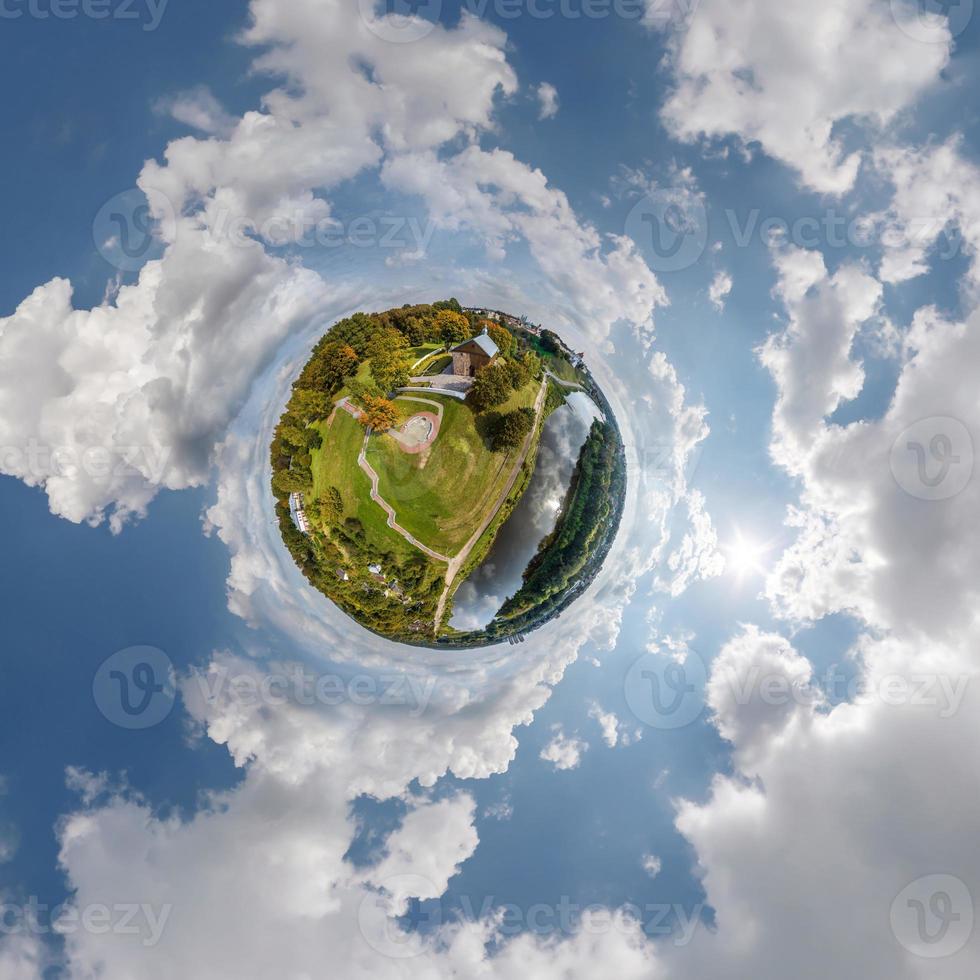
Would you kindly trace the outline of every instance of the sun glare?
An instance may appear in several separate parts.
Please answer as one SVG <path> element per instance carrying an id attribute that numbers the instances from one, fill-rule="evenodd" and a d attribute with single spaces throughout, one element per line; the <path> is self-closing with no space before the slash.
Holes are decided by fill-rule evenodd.
<path id="1" fill-rule="evenodd" d="M 740 580 L 750 575 L 760 575 L 764 573 L 764 558 L 769 549 L 767 545 L 744 535 L 740 531 L 736 531 L 733 540 L 724 548 L 728 571 Z"/>

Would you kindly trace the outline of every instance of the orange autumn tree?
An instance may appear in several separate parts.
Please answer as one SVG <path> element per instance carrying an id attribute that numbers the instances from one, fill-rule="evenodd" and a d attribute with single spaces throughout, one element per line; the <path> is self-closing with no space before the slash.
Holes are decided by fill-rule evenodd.
<path id="1" fill-rule="evenodd" d="M 364 395 L 362 399 L 363 407 L 359 420 L 362 425 L 382 432 L 394 427 L 398 420 L 397 410 L 393 402 L 383 397 Z"/>

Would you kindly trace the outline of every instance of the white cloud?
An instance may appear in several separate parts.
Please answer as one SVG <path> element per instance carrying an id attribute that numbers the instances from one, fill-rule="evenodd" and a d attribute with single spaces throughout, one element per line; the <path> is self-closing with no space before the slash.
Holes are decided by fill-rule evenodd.
<path id="1" fill-rule="evenodd" d="M 644 871 L 648 874 L 650 878 L 655 879 L 660 873 L 662 869 L 662 861 L 658 856 L 648 853 L 643 855 L 641 864 Z"/>
<path id="2" fill-rule="evenodd" d="M 438 29 L 415 45 L 390 45 L 367 29 L 356 8 L 299 0 L 288 7 L 273 0 L 255 0 L 245 42 L 266 47 L 255 63 L 260 70 L 284 74 L 296 85 L 266 94 L 263 112 L 251 111 L 232 124 L 204 92 L 175 97 L 170 108 L 184 119 L 221 136 L 177 139 L 167 147 L 163 163 L 148 161 L 139 178 L 159 227 L 163 256 L 142 266 L 137 283 L 107 292 L 107 301 L 91 311 L 73 308 L 71 284 L 59 278 L 37 288 L 0 326 L 1 471 L 45 489 L 53 512 L 74 521 L 100 522 L 108 515 L 116 531 L 131 517 L 142 515 L 158 490 L 200 486 L 208 479 L 214 447 L 246 397 L 250 385 L 288 333 L 349 290 L 329 290 L 316 275 L 270 254 L 243 233 L 260 228 L 277 245 L 303 234 L 305 222 L 326 220 L 331 206 L 316 193 L 379 163 L 385 152 L 419 151 L 490 125 L 494 94 L 516 90 L 516 80 L 503 55 L 504 34 L 466 14 L 455 30 Z M 290 225 L 269 225 L 286 216 Z"/>
<path id="3" fill-rule="evenodd" d="M 644 327 L 652 334 L 652 317 L 656 307 L 667 304 L 666 292 L 628 239 L 622 236 L 601 237 L 595 229 L 578 221 L 564 193 L 549 186 L 546 177 L 501 149 L 486 151 L 475 145 L 446 160 L 431 152 L 402 155 L 386 162 L 381 173 L 387 186 L 424 197 L 431 216 L 440 228 L 471 231 L 483 240 L 489 256 L 503 259 L 509 243 L 523 238 L 548 282 L 556 306 L 596 340 L 603 342 L 616 322 L 622 320 Z"/>
<path id="4" fill-rule="evenodd" d="M 616 715 L 610 712 L 605 712 L 597 702 L 593 701 L 590 705 L 588 715 L 599 723 L 603 739 L 608 747 L 613 748 L 618 744 L 620 722 Z"/>
<path id="5" fill-rule="evenodd" d="M 805 0 L 767 0 L 738 8 L 723 0 L 701 0 L 687 27 L 672 39 L 670 62 L 677 83 L 660 114 L 674 136 L 687 141 L 736 135 L 745 145 L 757 140 L 766 152 L 796 170 L 805 184 L 821 192 L 842 193 L 854 185 L 861 154 L 846 149 L 834 127 L 852 121 L 881 128 L 912 103 L 938 78 L 949 59 L 952 42 L 948 29 L 936 31 L 936 43 L 923 45 L 898 25 L 887 3 L 876 0 L 830 0 L 817 6 Z"/>
<path id="6" fill-rule="evenodd" d="M 547 82 L 543 82 L 536 88 L 536 96 L 539 102 L 539 114 L 538 118 L 542 120 L 554 117 L 557 113 L 559 108 L 558 92 L 554 85 Z"/>
<path id="7" fill-rule="evenodd" d="M 720 576 L 725 570 L 725 556 L 719 551 L 717 533 L 706 509 L 703 493 L 692 489 L 686 498 L 688 527 L 677 547 L 668 555 L 664 568 L 656 579 L 655 587 L 677 598 L 694 582 Z"/>
<path id="8" fill-rule="evenodd" d="M 554 734 L 552 738 L 540 753 L 540 758 L 546 761 L 551 762 L 556 770 L 567 770 L 577 768 L 580 764 L 582 755 L 588 748 L 588 744 L 575 736 L 566 736 L 558 725 L 553 726 Z"/>
<path id="9" fill-rule="evenodd" d="M 733 281 L 731 276 L 725 270 L 720 270 L 715 276 L 709 288 L 709 298 L 711 303 L 718 312 L 723 312 L 725 307 L 725 301 L 730 293 L 733 286 Z"/>
<path id="10" fill-rule="evenodd" d="M 893 198 L 884 216 L 884 229 L 881 236 L 884 247 L 880 273 L 883 282 L 898 283 L 926 273 L 930 254 L 946 261 L 964 254 L 972 260 L 968 282 L 975 298 L 980 279 L 977 267 L 977 254 L 980 243 L 980 173 L 974 163 L 964 157 L 961 146 L 962 140 L 958 135 L 941 144 L 923 148 L 883 147 L 875 155 L 876 168 L 895 185 Z"/>
<path id="11" fill-rule="evenodd" d="M 206 134 L 225 137 L 230 135 L 235 125 L 235 119 L 227 112 L 209 89 L 203 86 L 157 101 L 157 110 L 172 116 L 175 120 Z"/>

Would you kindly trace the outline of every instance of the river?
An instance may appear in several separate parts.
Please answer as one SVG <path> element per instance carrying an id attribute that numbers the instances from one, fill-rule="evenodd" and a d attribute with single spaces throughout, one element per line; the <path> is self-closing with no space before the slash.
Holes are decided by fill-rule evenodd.
<path id="1" fill-rule="evenodd" d="M 525 567 L 537 552 L 540 541 L 553 530 L 582 446 L 594 419 L 602 415 L 592 400 L 581 391 L 567 394 L 567 403 L 553 412 L 546 421 L 541 436 L 535 469 L 528 487 L 514 511 L 500 530 L 487 557 L 456 592 L 451 626 L 460 630 L 480 629 L 490 622 L 505 600 L 519 589 Z"/>

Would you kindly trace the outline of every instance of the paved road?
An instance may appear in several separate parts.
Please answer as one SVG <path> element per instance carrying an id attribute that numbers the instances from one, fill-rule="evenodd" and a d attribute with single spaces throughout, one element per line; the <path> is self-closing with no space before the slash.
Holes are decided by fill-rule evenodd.
<path id="1" fill-rule="evenodd" d="M 437 606 L 433 627 L 434 633 L 438 632 L 451 586 L 460 569 L 465 563 L 471 551 L 495 517 L 512 490 L 529 451 L 532 440 L 538 428 L 545 403 L 547 380 L 543 378 L 535 402 L 535 422 L 525 439 L 520 455 L 513 467 L 507 482 L 493 508 L 461 550 L 449 561 L 445 578 L 446 584 Z"/>

